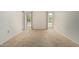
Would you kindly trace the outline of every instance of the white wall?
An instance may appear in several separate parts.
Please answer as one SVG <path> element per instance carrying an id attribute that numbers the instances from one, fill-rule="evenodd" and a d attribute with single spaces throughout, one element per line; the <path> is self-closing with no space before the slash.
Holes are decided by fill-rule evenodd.
<path id="1" fill-rule="evenodd" d="M 3 42 L 17 34 L 21 32 L 22 30 L 23 32 L 23 16 L 24 18 L 23 12 L 17 11 L 0 11 L 0 42 Z"/>
<path id="2" fill-rule="evenodd" d="M 65 34 L 65 35 L 69 37 L 73 40 L 79 43 L 79 12 L 75 11 L 55 11 L 57 12 L 53 12 L 55 13 L 54 18 L 55 21 L 54 26 L 56 30 L 61 32 Z"/>
<path id="3" fill-rule="evenodd" d="M 47 19 L 47 15 L 46 11 L 35 11 L 33 12 L 32 13 L 32 28 L 35 29 L 46 29 L 47 27 L 47 22 L 46 24 Z"/>

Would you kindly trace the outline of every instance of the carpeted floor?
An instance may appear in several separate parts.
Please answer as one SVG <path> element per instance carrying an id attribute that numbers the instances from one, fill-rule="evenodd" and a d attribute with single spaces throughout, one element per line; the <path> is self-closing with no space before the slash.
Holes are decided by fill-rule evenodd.
<path id="1" fill-rule="evenodd" d="M 78 47 L 79 45 L 74 42 L 71 40 L 67 38 L 59 33 L 58 33 L 54 30 L 51 29 L 47 30 L 34 30 L 28 29 L 18 35 L 12 38 L 6 42 L 2 45 L 0 46 L 5 47 Z"/>

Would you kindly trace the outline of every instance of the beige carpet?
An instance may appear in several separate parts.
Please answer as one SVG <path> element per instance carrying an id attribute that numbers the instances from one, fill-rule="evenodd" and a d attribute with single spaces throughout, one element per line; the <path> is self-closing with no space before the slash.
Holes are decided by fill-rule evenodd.
<path id="1" fill-rule="evenodd" d="M 35 30 L 27 29 L 27 30 L 14 37 L 3 44 L 2 47 L 78 47 L 79 45 L 74 42 L 71 40 L 58 33 L 54 30 L 51 29 L 47 30 Z"/>

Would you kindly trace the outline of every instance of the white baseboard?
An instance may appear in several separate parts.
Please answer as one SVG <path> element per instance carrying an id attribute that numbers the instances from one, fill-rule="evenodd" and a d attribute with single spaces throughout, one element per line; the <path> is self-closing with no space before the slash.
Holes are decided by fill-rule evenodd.
<path id="1" fill-rule="evenodd" d="M 77 41 L 73 40 L 68 36 L 66 35 L 62 32 L 56 29 L 54 29 L 55 31 L 63 35 L 67 38 L 71 40 L 72 40 L 72 42 L 76 43 L 78 46 L 79 44 Z"/>
<path id="2" fill-rule="evenodd" d="M 6 37 L 6 40 L 1 41 L 0 44 L 1 45 L 8 41 L 9 40 L 22 32 L 24 32 L 22 31 L 20 32 L 18 32 L 18 33 L 8 37 L 7 39 Z"/>

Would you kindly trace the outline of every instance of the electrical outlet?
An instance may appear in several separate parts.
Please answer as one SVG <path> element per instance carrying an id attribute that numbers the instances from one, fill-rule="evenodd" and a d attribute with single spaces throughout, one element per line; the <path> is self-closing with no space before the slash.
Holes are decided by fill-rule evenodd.
<path id="1" fill-rule="evenodd" d="M 8 33 L 10 33 L 10 30 L 8 30 Z"/>

